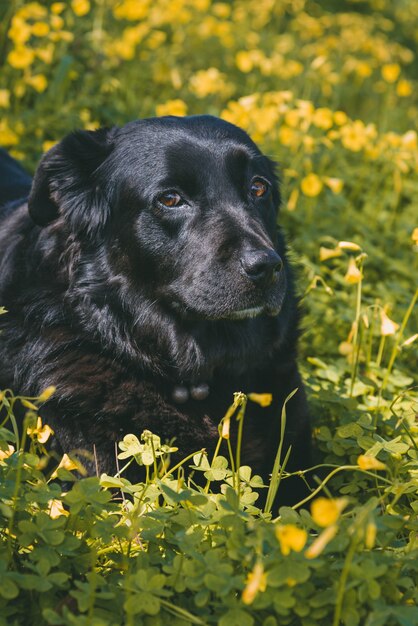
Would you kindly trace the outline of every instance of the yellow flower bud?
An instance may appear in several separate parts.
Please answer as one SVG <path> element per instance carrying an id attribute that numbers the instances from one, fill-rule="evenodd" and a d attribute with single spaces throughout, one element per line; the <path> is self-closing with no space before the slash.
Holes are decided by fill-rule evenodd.
<path id="1" fill-rule="evenodd" d="M 357 464 L 361 469 L 366 470 L 383 470 L 388 469 L 386 465 L 378 460 L 374 457 L 367 455 L 360 455 L 357 459 Z"/>
<path id="2" fill-rule="evenodd" d="M 271 393 L 249 393 L 248 396 L 249 399 L 263 407 L 265 407 L 270 406 L 270 405 L 272 401 L 273 397 Z"/>

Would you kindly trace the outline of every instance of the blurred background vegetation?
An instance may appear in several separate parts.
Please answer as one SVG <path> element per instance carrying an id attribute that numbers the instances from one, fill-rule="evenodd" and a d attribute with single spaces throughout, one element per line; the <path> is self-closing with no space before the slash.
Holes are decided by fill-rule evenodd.
<path id="1" fill-rule="evenodd" d="M 349 258 L 334 246 L 341 240 L 355 241 L 367 255 L 363 296 L 366 305 L 380 307 L 384 315 L 399 305 L 398 318 L 409 303 L 417 268 L 418 155 L 416 125 L 418 117 L 417 80 L 418 1 L 410 0 L 321 1 L 303 0 L 84 0 L 39 3 L 14 0 L 2 6 L 0 58 L 0 142 L 32 172 L 40 155 L 73 128 L 119 125 L 137 117 L 209 113 L 220 116 L 246 129 L 268 154 L 279 162 L 283 180 L 283 220 L 302 271 L 302 291 L 315 289 L 305 304 L 312 315 L 306 318 L 305 349 L 317 355 L 335 354 L 337 345 L 348 337 L 352 314 L 353 290 L 345 277 Z M 411 350 L 407 360 L 412 369 L 418 364 Z"/>

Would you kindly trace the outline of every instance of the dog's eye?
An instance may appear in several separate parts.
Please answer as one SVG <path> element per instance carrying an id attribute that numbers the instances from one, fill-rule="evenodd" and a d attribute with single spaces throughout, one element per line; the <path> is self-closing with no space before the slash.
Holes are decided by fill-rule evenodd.
<path id="1" fill-rule="evenodd" d="M 181 197 L 177 192 L 173 191 L 168 191 L 170 192 L 166 192 L 159 196 L 158 201 L 159 202 L 166 207 L 173 208 L 178 206 L 184 203 L 183 199 Z"/>
<path id="2" fill-rule="evenodd" d="M 266 195 L 269 189 L 269 187 L 267 183 L 261 179 L 254 179 L 251 184 L 251 192 L 254 197 L 260 198 Z"/>

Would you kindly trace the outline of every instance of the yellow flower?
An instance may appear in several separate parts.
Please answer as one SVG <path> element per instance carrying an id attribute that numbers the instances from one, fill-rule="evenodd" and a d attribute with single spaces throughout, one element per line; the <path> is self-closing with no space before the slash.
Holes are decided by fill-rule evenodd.
<path id="1" fill-rule="evenodd" d="M 172 99 L 174 100 L 169 100 L 163 104 L 157 105 L 156 112 L 157 116 L 164 116 L 168 115 L 181 116 L 185 116 L 187 113 L 187 104 L 183 100 L 179 99 Z"/>
<path id="2" fill-rule="evenodd" d="M 315 523 L 322 527 L 327 527 L 333 525 L 338 519 L 343 509 L 344 509 L 348 502 L 346 498 L 330 499 L 322 497 L 315 499 L 311 506 L 311 514 Z"/>
<path id="3" fill-rule="evenodd" d="M 357 464 L 361 469 L 366 470 L 383 470 L 388 469 L 386 465 L 378 460 L 374 457 L 367 455 L 360 455 L 357 459 Z"/>
<path id="4" fill-rule="evenodd" d="M 414 229 L 411 236 L 412 241 L 417 245 L 418 245 L 418 227 Z"/>
<path id="5" fill-rule="evenodd" d="M 344 183 L 341 179 L 330 177 L 324 177 L 324 181 L 326 185 L 330 188 L 333 193 L 337 194 L 341 192 L 343 188 L 344 184 Z"/>
<path id="6" fill-rule="evenodd" d="M 341 141 L 343 146 L 349 150 L 356 152 L 361 150 L 368 144 L 367 130 L 363 122 L 357 119 L 356 121 L 346 125 L 341 128 Z"/>
<path id="7" fill-rule="evenodd" d="M 229 439 L 230 437 L 230 423 L 231 419 L 230 415 L 227 414 L 224 418 L 222 422 L 221 437 L 224 439 Z"/>
<path id="8" fill-rule="evenodd" d="M 338 243 L 338 247 L 342 250 L 347 250 L 356 252 L 357 251 L 361 251 L 361 247 L 357 244 L 355 242 L 345 241 L 341 241 Z"/>
<path id="9" fill-rule="evenodd" d="M 9 127 L 6 120 L 0 120 L 0 144 L 4 146 L 8 147 L 19 144 L 19 139 L 17 134 L 12 130 Z"/>
<path id="10" fill-rule="evenodd" d="M 322 130 L 327 130 L 333 126 L 333 113 L 330 109 L 326 108 L 319 108 L 315 110 L 312 119 L 312 123 L 319 128 L 324 129 Z"/>
<path id="11" fill-rule="evenodd" d="M 8 108 L 10 105 L 10 91 L 6 89 L 0 89 L 0 107 L 4 108 Z"/>
<path id="12" fill-rule="evenodd" d="M 398 96 L 401 97 L 407 97 L 411 95 L 412 93 L 412 86 L 409 80 L 401 79 L 398 83 L 396 87 L 396 91 Z"/>
<path id="13" fill-rule="evenodd" d="M 27 434 L 32 438 L 36 439 L 40 443 L 46 443 L 46 442 L 54 431 L 47 425 L 42 425 L 42 419 L 38 415 L 36 427 L 27 427 Z"/>
<path id="14" fill-rule="evenodd" d="M 346 124 L 348 120 L 348 117 L 346 113 L 342 111 L 336 111 L 334 114 L 334 119 L 335 123 L 339 126 L 342 126 Z"/>
<path id="15" fill-rule="evenodd" d="M 15 447 L 9 444 L 6 450 L 0 448 L 0 464 L 7 458 L 11 456 L 15 451 Z"/>
<path id="16" fill-rule="evenodd" d="M 321 246 L 319 250 L 319 260 L 321 261 L 325 261 L 329 259 L 338 257 L 342 256 L 342 251 L 339 247 L 333 248 L 335 249 L 326 248 Z"/>
<path id="17" fill-rule="evenodd" d="M 401 139 L 403 147 L 409 150 L 415 151 L 417 148 L 418 143 L 417 138 L 417 134 L 415 130 L 412 130 L 408 131 L 403 135 Z"/>
<path id="18" fill-rule="evenodd" d="M 355 260 L 352 256 L 349 261 L 348 269 L 344 278 L 345 282 L 349 284 L 356 284 L 360 282 L 362 278 L 362 274 L 356 264 Z"/>
<path id="19" fill-rule="evenodd" d="M 38 397 L 38 401 L 42 403 L 47 401 L 55 392 L 57 387 L 53 386 L 48 386 Z"/>
<path id="20" fill-rule="evenodd" d="M 90 10 L 90 4 L 89 0 L 72 0 L 71 5 L 72 9 L 76 16 L 81 17 L 87 14 Z"/>
<path id="21" fill-rule="evenodd" d="M 42 147 L 43 152 L 46 152 L 53 147 L 57 142 L 55 141 L 47 140 L 43 142 Z"/>
<path id="22" fill-rule="evenodd" d="M 37 37 L 42 37 L 46 36 L 49 32 L 49 25 L 45 22 L 37 22 L 33 24 L 32 29 L 32 34 Z"/>
<path id="23" fill-rule="evenodd" d="M 117 19 L 124 19 L 132 21 L 137 21 L 142 19 L 146 17 L 148 13 L 150 2 L 149 0 L 124 0 L 124 2 L 118 2 L 114 10 L 114 14 Z"/>
<path id="24" fill-rule="evenodd" d="M 271 393 L 248 393 L 248 398 L 252 401 L 258 404 L 262 407 L 267 407 L 268 405 L 269 407 L 272 402 L 273 397 Z"/>
<path id="25" fill-rule="evenodd" d="M 336 534 L 338 529 L 336 525 L 331 525 L 324 530 L 314 541 L 308 548 L 305 552 L 306 558 L 310 559 L 315 558 L 321 554 L 329 542 L 334 538 Z"/>
<path id="26" fill-rule="evenodd" d="M 320 194 L 323 187 L 322 181 L 315 173 L 311 173 L 302 179 L 301 184 L 301 189 L 304 194 L 309 197 L 314 197 Z"/>
<path id="27" fill-rule="evenodd" d="M 283 525 L 276 525 L 275 532 L 276 536 L 280 544 L 282 554 L 286 556 L 292 551 L 299 552 L 304 548 L 307 540 L 307 532 L 303 529 L 301 529 L 296 526 L 291 524 Z"/>
<path id="28" fill-rule="evenodd" d="M 46 76 L 43 74 L 38 74 L 28 78 L 26 82 L 32 86 L 38 93 L 42 93 L 47 88 L 48 82 Z"/>
<path id="29" fill-rule="evenodd" d="M 11 27 L 8 32 L 8 36 L 14 43 L 17 46 L 25 44 L 30 38 L 31 34 L 31 29 L 29 25 L 20 17 L 16 15 L 12 20 Z"/>
<path id="30" fill-rule="evenodd" d="M 24 46 L 20 46 L 10 51 L 7 57 L 7 61 L 13 68 L 18 69 L 24 69 L 28 67 L 33 63 L 34 59 L 34 51 Z"/>
<path id="31" fill-rule="evenodd" d="M 235 61 L 237 66 L 240 71 L 244 73 L 249 73 L 253 69 L 254 65 L 253 58 L 250 51 L 240 51 L 236 54 Z"/>
<path id="32" fill-rule="evenodd" d="M 66 7 L 65 3 L 63 2 L 54 2 L 51 6 L 51 12 L 54 14 L 58 15 L 64 11 Z"/>
<path id="33" fill-rule="evenodd" d="M 267 584 L 267 578 L 263 566 L 261 562 L 257 561 L 254 566 L 253 570 L 248 575 L 246 582 L 246 586 L 243 591 L 241 598 L 244 604 L 248 605 L 252 603 L 259 592 L 265 592 Z"/>
<path id="34" fill-rule="evenodd" d="M 281 143 L 285 146 L 290 146 L 296 143 L 298 136 L 294 129 L 286 125 L 282 125 L 279 131 L 279 139 Z"/>
<path id="35" fill-rule="evenodd" d="M 389 318 L 384 310 L 381 310 L 380 313 L 381 321 L 381 325 L 380 330 L 382 336 L 387 336 L 394 335 L 399 328 L 399 324 L 398 324 Z"/>
<path id="36" fill-rule="evenodd" d="M 365 534 L 365 544 L 366 548 L 371 549 L 374 547 L 376 538 L 377 530 L 376 524 L 372 521 L 367 524 Z"/>
<path id="37" fill-rule="evenodd" d="M 63 505 L 61 501 L 56 499 L 53 499 L 48 501 L 48 511 L 51 518 L 54 519 L 58 518 L 58 517 L 63 515 L 68 516 L 69 512 L 65 510 Z"/>
<path id="38" fill-rule="evenodd" d="M 202 70 L 195 73 L 190 80 L 190 90 L 199 98 L 204 98 L 211 94 L 222 93 L 225 89 L 226 76 L 220 72 L 217 68 L 211 67 L 206 70 Z"/>
<path id="39" fill-rule="evenodd" d="M 75 462 L 65 453 L 61 459 L 60 463 L 52 473 L 51 475 L 51 479 L 56 478 L 58 474 L 58 470 L 62 468 L 68 471 L 79 470 L 80 472 L 81 466 Z"/>
<path id="40" fill-rule="evenodd" d="M 39 47 L 36 51 L 36 55 L 46 64 L 51 64 L 54 54 L 54 48 L 53 44 L 48 44 L 47 46 L 40 48 Z"/>
<path id="41" fill-rule="evenodd" d="M 398 63 L 392 63 L 390 64 L 386 64 L 382 66 L 381 71 L 382 76 L 386 82 L 391 83 L 396 82 L 399 76 L 401 69 Z"/>

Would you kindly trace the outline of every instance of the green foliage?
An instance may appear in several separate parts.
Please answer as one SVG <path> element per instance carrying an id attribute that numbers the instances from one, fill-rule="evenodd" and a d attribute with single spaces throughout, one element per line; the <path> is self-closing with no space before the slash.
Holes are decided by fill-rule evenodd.
<path id="1" fill-rule="evenodd" d="M 325 500 L 325 509 L 308 510 L 298 505 L 266 513 L 256 507 L 261 480 L 247 466 L 234 471 L 234 457 L 220 436 L 220 446 L 211 460 L 202 450 L 187 460 L 193 473 L 184 480 L 184 462 L 167 470 L 168 455 L 173 449 L 147 430 L 139 438 L 128 434 L 120 444 L 120 458 L 150 467 L 145 483 L 133 484 L 123 477 L 123 467 L 117 476 L 74 478 L 72 483 L 61 483 L 57 476 L 64 469 L 69 477 L 77 464 L 65 456 L 57 467 L 46 471 L 47 452 L 39 439 L 45 427 L 36 419 L 38 400 L 15 397 L 9 390 L 1 395 L 1 404 L 8 412 L 0 431 L 0 624 L 111 625 L 118 623 L 152 626 L 169 624 L 278 625 L 412 625 L 417 623 L 418 543 L 418 496 L 416 486 L 418 456 L 415 440 L 404 430 L 397 435 L 396 422 L 377 427 L 369 413 L 360 410 L 356 400 L 339 391 L 322 392 L 330 407 L 337 405 L 342 411 L 335 429 L 325 424 L 318 429 L 318 440 L 326 455 L 318 488 L 310 494 L 339 492 L 348 498 L 334 520 L 327 517 L 327 503 L 339 503 L 338 499 Z M 30 405 L 16 451 L 16 422 L 12 410 L 19 404 Z M 237 393 L 228 417 L 242 419 L 247 397 Z M 282 465 L 274 471 L 285 481 L 289 475 Z M 202 487 L 194 480 L 200 472 L 208 482 Z M 379 457 L 377 468 L 368 465 Z M 220 455 L 224 444 L 227 456 Z"/>
<path id="2" fill-rule="evenodd" d="M 43 447 L 52 432 L 39 418 L 41 401 L 15 397 L 9 390 L 0 394 L 0 626 L 40 624 L 102 626 L 118 624 L 149 626 L 200 624 L 227 626 L 415 626 L 418 622 L 418 460 L 416 315 L 418 154 L 416 69 L 417 1 L 253 0 L 212 1 L 208 0 L 79 0 L 40 3 L 17 1 L 5 4 L 0 25 L 0 143 L 33 170 L 42 152 L 75 127 L 92 129 L 150 115 L 212 113 L 241 126 L 281 165 L 284 197 L 280 220 L 290 237 L 305 312 L 300 361 L 310 401 L 316 440 L 316 484 L 309 498 L 292 508 L 272 506 L 275 493 L 286 478 L 286 450 L 279 450 L 270 485 L 264 487 L 249 467 L 240 467 L 240 450 L 232 450 L 222 436 L 213 459 L 200 450 L 171 469 L 167 460 L 176 442 L 160 442 L 159 433 L 127 433 L 120 445 L 120 472 L 115 476 L 82 479 L 80 460 L 66 456 L 59 463 Z M 221 433 L 231 419 L 239 419 L 241 432 L 247 398 L 236 393 L 231 409 L 219 424 Z M 146 482 L 132 485 L 123 473 L 132 462 L 145 467 Z M 14 416 L 20 403 L 28 410 L 25 425 L 19 426 Z M 257 507 L 260 488 L 269 493 L 265 507 Z M 286 428 L 284 406 L 281 425 Z"/>

